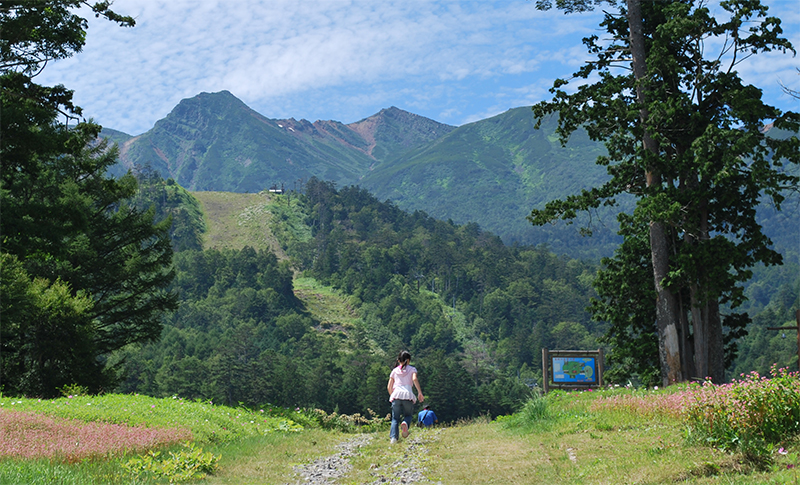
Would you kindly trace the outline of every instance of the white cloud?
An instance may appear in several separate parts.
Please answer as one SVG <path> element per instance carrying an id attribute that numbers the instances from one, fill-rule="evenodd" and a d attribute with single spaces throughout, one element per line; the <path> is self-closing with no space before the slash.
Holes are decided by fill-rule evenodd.
<path id="1" fill-rule="evenodd" d="M 347 122 L 356 121 L 392 104 L 453 125 L 504 110 L 544 99 L 555 77 L 568 77 L 588 57 L 579 39 L 597 32 L 600 14 L 565 15 L 559 11 L 539 12 L 532 1 L 374 0 L 241 0 L 237 2 L 206 0 L 115 0 L 114 10 L 136 17 L 137 26 L 126 30 L 106 21 L 91 18 L 86 49 L 75 57 L 49 65 L 39 81 L 48 84 L 62 83 L 76 91 L 75 101 L 100 123 L 135 135 L 148 129 L 182 99 L 203 92 L 228 90 L 265 116 L 276 118 L 338 119 Z M 792 60 L 788 55 L 779 61 L 770 59 L 743 70 L 750 78 L 768 71 L 770 82 L 793 80 Z M 793 35 L 798 35 L 798 15 L 785 5 L 781 14 L 793 15 Z"/>

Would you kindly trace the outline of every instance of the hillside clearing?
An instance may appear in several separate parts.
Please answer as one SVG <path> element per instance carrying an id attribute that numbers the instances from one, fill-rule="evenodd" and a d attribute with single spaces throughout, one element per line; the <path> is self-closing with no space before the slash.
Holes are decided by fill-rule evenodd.
<path id="1" fill-rule="evenodd" d="M 352 327 L 359 318 L 353 304 L 349 302 L 349 298 L 345 295 L 331 287 L 322 285 L 312 278 L 303 277 L 294 279 L 294 294 L 303 301 L 307 309 L 320 323 L 322 328 L 336 330 Z"/>
<path id="2" fill-rule="evenodd" d="M 279 260 L 289 259 L 269 228 L 271 214 L 266 208 L 272 201 L 273 197 L 267 193 L 191 192 L 194 197 L 198 199 L 204 212 L 207 230 L 204 239 L 204 249 L 241 249 L 248 246 L 258 249 L 267 249 L 275 253 Z"/>

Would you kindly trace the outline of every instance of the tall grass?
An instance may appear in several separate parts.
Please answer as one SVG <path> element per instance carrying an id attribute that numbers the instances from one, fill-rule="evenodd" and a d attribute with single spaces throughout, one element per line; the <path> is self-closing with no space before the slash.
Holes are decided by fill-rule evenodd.
<path id="1" fill-rule="evenodd" d="M 518 428 L 527 431 L 540 426 L 545 423 L 550 416 L 548 412 L 548 401 L 546 397 L 534 391 L 518 412 L 510 416 L 499 416 L 496 421 L 500 422 L 505 427 L 509 429 Z"/>

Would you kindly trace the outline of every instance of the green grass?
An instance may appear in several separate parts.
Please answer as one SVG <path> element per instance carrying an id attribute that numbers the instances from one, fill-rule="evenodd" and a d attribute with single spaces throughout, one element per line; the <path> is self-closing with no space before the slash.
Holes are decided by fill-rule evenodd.
<path id="1" fill-rule="evenodd" d="M 292 437 L 304 428 L 292 419 L 309 424 L 314 424 L 304 415 L 283 409 L 250 410 L 215 405 L 209 402 L 188 401 L 176 398 L 160 399 L 137 395 L 120 395 L 111 394 L 100 396 L 72 396 L 49 400 L 0 397 L 0 412 L 11 411 L 40 414 L 88 422 L 103 422 L 139 427 L 175 428 L 190 430 L 193 441 L 207 448 L 205 452 L 218 454 L 215 450 L 227 450 L 227 446 L 242 446 L 238 443 L 259 443 L 262 447 L 285 441 L 289 443 L 303 443 L 305 438 Z M 130 453 L 84 458 L 75 463 L 69 463 L 57 458 L 28 460 L 5 458 L 0 460 L 0 484 L 24 484 L 165 483 L 162 479 L 147 475 L 139 476 L 125 470 L 124 465 L 137 455 Z M 160 459 L 169 457 L 169 451 L 185 458 L 187 452 L 180 446 L 170 446 L 160 452 Z M 230 455 L 223 464 L 236 463 Z M 328 433 L 328 440 L 336 440 L 334 433 Z M 318 438 L 312 441 L 325 441 Z"/>
<path id="2" fill-rule="evenodd" d="M 256 249 L 268 249 L 274 252 L 279 259 L 284 259 L 288 258 L 270 229 L 271 217 L 268 207 L 273 201 L 273 196 L 265 193 L 191 192 L 194 197 L 200 202 L 205 219 L 206 231 L 204 238 L 204 249 L 241 249 L 247 245 Z"/>
<path id="3" fill-rule="evenodd" d="M 360 319 L 355 309 L 355 305 L 351 303 L 348 296 L 331 287 L 322 285 L 313 278 L 299 277 L 293 281 L 295 295 L 304 302 L 307 309 L 317 320 L 321 322 L 324 328 L 350 328 Z"/>
<path id="4" fill-rule="evenodd" d="M 14 460 L 4 459 L 0 460 L 0 484 L 51 485 L 94 485 L 117 484 L 145 485 L 163 483 L 168 483 L 168 480 L 162 480 L 132 476 L 121 465 L 127 461 L 127 457 L 117 457 L 106 460 L 85 461 L 80 463 L 74 464 L 48 460 Z"/>
<path id="5" fill-rule="evenodd" d="M 170 399 L 161 399 L 138 395 L 107 394 L 102 396 L 77 396 L 46 400 L 11 398 L 0 398 L 0 410 L 26 411 L 65 418 L 140 426 L 174 428 L 185 428 L 191 430 L 194 442 L 203 443 L 225 442 L 245 437 L 264 435 L 276 431 L 290 431 L 302 429 L 300 425 L 285 417 L 270 415 L 269 409 L 254 411 L 174 398 Z"/>
<path id="6" fill-rule="evenodd" d="M 765 467 L 757 466 L 740 453 L 730 453 L 686 439 L 687 423 L 676 414 L 680 387 L 662 391 L 635 391 L 623 389 L 579 393 L 552 393 L 542 402 L 533 403 L 516 415 L 492 421 L 481 419 L 436 431 L 414 429 L 412 433 L 426 435 L 423 451 L 416 450 L 405 443 L 390 445 L 386 436 L 374 440 L 354 462 L 354 469 L 342 483 L 353 484 L 370 483 L 388 467 L 419 455 L 427 479 L 445 484 L 663 484 L 681 483 L 702 484 L 787 484 L 800 483 L 799 441 L 788 442 L 782 453 L 774 450 L 771 463 Z"/>
<path id="7" fill-rule="evenodd" d="M 295 472 L 293 467 L 310 462 L 319 457 L 335 454 L 335 445 L 348 437 L 338 432 L 326 431 L 319 429 L 311 429 L 296 433 L 271 434 L 266 436 L 250 438 L 212 448 L 210 451 L 221 455 L 220 469 L 214 476 L 210 476 L 203 482 L 212 485 L 242 485 L 251 484 L 255 485 L 289 483 Z"/>
<path id="8" fill-rule="evenodd" d="M 516 415 L 491 421 L 484 419 L 436 429 L 412 429 L 412 437 L 422 443 L 410 446 L 411 440 L 390 446 L 386 430 L 375 433 L 371 442 L 350 460 L 354 468 L 337 483 L 346 484 L 373 483 L 381 477 L 390 477 L 394 469 L 414 461 L 428 479 L 445 484 L 718 484 L 800 484 L 800 439 L 788 437 L 772 449 L 770 458 L 757 467 L 740 452 L 726 451 L 687 439 L 686 401 L 681 396 L 692 389 L 675 385 L 666 390 L 632 390 L 619 388 L 593 392 L 553 393 L 532 402 Z M 5 409 L 51 414 L 66 418 L 163 427 L 184 427 L 190 429 L 204 451 L 220 457 L 217 472 L 195 483 L 222 484 L 288 483 L 296 480 L 294 467 L 335 453 L 335 445 L 353 436 L 309 426 L 298 432 L 280 432 L 291 427 L 287 417 L 314 424 L 301 413 L 283 409 L 250 411 L 205 403 L 137 396 L 110 395 L 98 397 L 84 396 L 43 401 L 0 397 L 0 413 Z M 168 483 L 152 476 L 132 476 L 123 467 L 133 456 L 98 457 L 70 464 L 57 461 L 0 459 L 0 483 L 61 484 Z"/>

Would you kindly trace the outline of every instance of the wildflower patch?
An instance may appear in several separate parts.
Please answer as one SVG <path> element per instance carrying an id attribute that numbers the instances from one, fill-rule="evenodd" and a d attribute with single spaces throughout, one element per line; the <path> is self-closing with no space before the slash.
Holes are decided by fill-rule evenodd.
<path id="1" fill-rule="evenodd" d="M 18 411 L 0 410 L 0 456 L 12 458 L 53 458 L 73 462 L 95 456 L 105 456 L 149 449 L 192 439 L 192 433 L 188 430 L 180 428 L 150 428 L 95 422 L 86 422 Z"/>
<path id="2" fill-rule="evenodd" d="M 722 385 L 715 385 L 709 382 L 686 392 L 688 400 L 687 417 L 690 431 L 695 439 L 725 450 L 738 450 L 759 461 L 769 457 L 775 445 L 786 441 L 800 434 L 800 374 L 773 366 L 770 377 L 763 377 L 755 372 L 743 375 L 743 379 Z"/>

